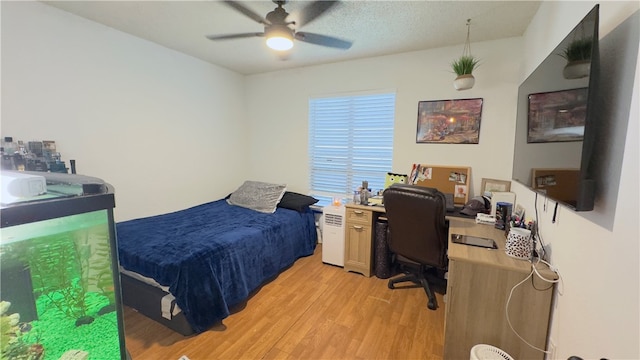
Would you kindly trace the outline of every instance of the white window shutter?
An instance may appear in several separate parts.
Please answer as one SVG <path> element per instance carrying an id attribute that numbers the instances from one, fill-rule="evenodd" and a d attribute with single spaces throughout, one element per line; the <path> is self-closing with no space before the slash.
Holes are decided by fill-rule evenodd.
<path id="1" fill-rule="evenodd" d="M 391 171 L 393 148 L 393 135 L 395 112 L 395 93 L 335 97 L 311 99 L 309 103 L 309 137 L 310 185 L 312 194 L 320 199 L 337 195 L 350 196 L 366 179 L 372 192 L 383 189 L 386 173 Z"/>

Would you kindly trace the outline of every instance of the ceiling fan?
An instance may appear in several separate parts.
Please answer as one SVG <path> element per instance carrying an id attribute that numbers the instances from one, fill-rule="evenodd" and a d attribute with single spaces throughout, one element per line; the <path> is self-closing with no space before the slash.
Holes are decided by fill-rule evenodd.
<path id="1" fill-rule="evenodd" d="M 227 5 L 255 21 L 264 25 L 264 32 L 258 32 L 221 35 L 207 35 L 206 37 L 211 40 L 223 40 L 254 37 L 266 37 L 267 46 L 275 50 L 282 51 L 288 50 L 292 48 L 294 39 L 300 41 L 323 46 L 341 49 L 350 49 L 352 42 L 334 37 L 301 31 L 296 31 L 294 27 L 301 27 L 313 21 L 338 3 L 338 1 L 314 1 L 303 8 L 297 21 L 287 21 L 289 15 L 282 6 L 288 1 L 282 1 L 272 0 L 278 6 L 272 11 L 267 14 L 264 18 L 240 3 L 236 1 L 223 1 Z"/>

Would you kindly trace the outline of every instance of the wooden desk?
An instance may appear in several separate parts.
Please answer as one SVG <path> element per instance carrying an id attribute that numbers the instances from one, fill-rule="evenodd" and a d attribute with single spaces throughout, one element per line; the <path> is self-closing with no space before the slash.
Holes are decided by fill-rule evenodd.
<path id="1" fill-rule="evenodd" d="M 505 308 L 511 289 L 531 273 L 531 265 L 528 261 L 518 260 L 507 256 L 504 251 L 506 239 L 503 231 L 488 225 L 477 225 L 474 219 L 448 217 L 450 223 L 449 234 L 471 235 L 495 239 L 499 249 L 492 250 L 452 243 L 450 236 L 448 252 L 449 262 L 447 293 L 445 308 L 445 326 L 444 359 L 468 359 L 472 345 L 483 343 L 498 347 L 517 359 L 544 359 L 544 353 L 531 348 L 519 339 L 510 328 L 505 315 Z M 527 341 L 539 348 L 545 349 L 553 290 L 553 286 L 534 276 L 516 289 L 510 301 L 509 314 L 512 325 Z M 367 276 L 371 275 L 373 230 L 376 219 L 384 213 L 384 208 L 351 204 L 346 206 L 345 255 L 345 270 L 358 272 Z M 547 278 L 556 279 L 557 275 L 544 266 L 538 266 L 540 273 Z"/>
<path id="2" fill-rule="evenodd" d="M 459 359 L 468 358 L 472 347 L 476 344 L 482 343 L 497 346 L 517 359 L 543 359 L 545 354 L 530 347 L 519 339 L 510 328 L 505 316 L 505 308 L 511 289 L 531 273 L 531 262 L 515 259 L 506 255 L 504 251 L 506 239 L 503 231 L 488 225 L 477 225 L 473 219 L 450 218 L 449 234 L 471 235 L 495 239 L 499 249 L 493 250 L 453 243 L 450 235 L 448 252 L 449 264 L 445 321 L 445 340 L 444 359 Z M 536 347 L 546 349 L 547 334 L 553 291 L 553 285 L 542 281 L 534 273 L 533 277 L 514 290 L 509 307 L 509 316 L 513 326 L 523 338 Z M 544 266 L 537 267 L 544 278 L 556 279 L 557 275 Z"/>

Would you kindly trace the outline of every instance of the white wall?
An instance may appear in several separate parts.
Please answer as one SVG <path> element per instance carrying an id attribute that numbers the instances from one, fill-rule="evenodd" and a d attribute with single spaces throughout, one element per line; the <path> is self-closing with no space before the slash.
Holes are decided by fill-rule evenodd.
<path id="1" fill-rule="evenodd" d="M 557 346 L 555 358 L 564 360 L 573 354 L 588 359 L 602 358 L 617 359 L 640 359 L 640 318 L 639 305 L 640 273 L 639 258 L 640 251 L 639 208 L 638 117 L 639 102 L 638 79 L 639 63 L 636 57 L 630 67 L 635 74 L 626 139 L 612 139 L 613 143 L 626 140 L 618 192 L 604 191 L 616 194 L 615 209 L 610 209 L 596 201 L 596 210 L 586 214 L 574 212 L 562 206 L 558 208 L 556 222 L 552 223 L 554 203 L 539 196 L 537 205 L 540 216 L 540 230 L 543 240 L 550 248 L 552 261 L 559 269 L 564 281 L 563 291 L 556 299 L 552 319 L 550 338 Z M 594 6 L 596 2 L 544 2 L 524 37 L 525 42 L 531 44 L 525 57 L 528 61 L 522 79 L 543 59 L 532 59 L 540 54 L 548 54 L 570 29 Z M 639 2 L 600 2 L 600 34 L 601 40 L 640 7 Z M 529 214 L 534 214 L 535 194 L 518 184 L 513 184 L 519 203 L 524 204 Z M 606 212 L 615 212 L 612 230 L 598 225 L 599 218 L 609 216 Z M 620 109 L 619 113 L 626 114 L 628 109 Z"/>
<path id="2" fill-rule="evenodd" d="M 244 120 L 244 78 L 235 73 L 37 2 L 10 2 L 2 1 L 2 136 L 11 136 L 20 140 L 55 140 L 63 160 L 76 159 L 78 173 L 98 177 L 112 184 L 116 190 L 116 219 L 121 220 L 167 212 L 223 197 L 236 188 L 245 177 L 245 167 L 238 165 L 246 162 L 248 151 L 244 136 L 247 130 Z"/>
<path id="3" fill-rule="evenodd" d="M 453 47 L 359 60 L 256 75 L 247 77 L 247 109 L 252 130 L 251 141 L 253 147 L 250 168 L 269 180 L 286 181 L 292 189 L 307 192 L 309 187 L 307 146 L 308 128 L 308 99 L 313 96 L 372 90 L 391 90 L 397 92 L 394 137 L 393 172 L 410 173 L 412 163 L 441 165 L 472 166 L 472 186 L 478 194 L 482 177 L 510 179 L 513 149 L 513 135 L 519 71 L 521 42 L 519 38 L 473 44 L 474 54 L 483 60 L 480 68 L 475 72 L 476 84 L 473 89 L 459 92 L 453 88 L 454 75 L 448 64 L 462 52 L 462 47 Z M 479 144 L 416 144 L 417 110 L 419 101 L 431 100 L 463 99 L 466 98 L 483 98 L 483 105 Z"/>

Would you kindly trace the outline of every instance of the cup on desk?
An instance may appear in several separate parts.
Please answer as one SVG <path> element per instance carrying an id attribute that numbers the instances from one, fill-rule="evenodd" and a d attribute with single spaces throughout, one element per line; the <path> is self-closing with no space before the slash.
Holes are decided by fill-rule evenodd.
<path id="1" fill-rule="evenodd" d="M 511 218 L 512 208 L 513 204 L 506 202 L 498 202 L 496 205 L 496 217 L 495 228 L 505 230 L 506 227 Z"/>
<path id="2" fill-rule="evenodd" d="M 505 249 L 506 254 L 511 257 L 523 260 L 527 260 L 531 258 L 533 249 L 533 243 L 531 239 L 531 231 L 527 229 L 514 227 L 510 229 L 507 238 Z"/>

